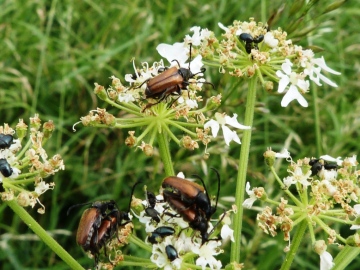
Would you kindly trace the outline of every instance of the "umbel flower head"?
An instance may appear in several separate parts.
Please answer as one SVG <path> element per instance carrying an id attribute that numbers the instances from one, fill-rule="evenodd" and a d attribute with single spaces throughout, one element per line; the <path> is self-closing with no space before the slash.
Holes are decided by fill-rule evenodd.
<path id="1" fill-rule="evenodd" d="M 212 269 L 220 269 L 222 265 L 221 261 L 216 259 L 216 256 L 223 252 L 221 247 L 222 243 L 221 238 L 224 242 L 229 239 L 233 241 L 233 230 L 229 227 L 231 226 L 230 211 L 224 213 L 217 219 L 221 221 L 216 226 L 215 231 L 212 222 L 208 221 L 207 225 L 210 241 L 203 242 L 202 237 L 197 230 L 192 229 L 188 221 L 185 221 L 182 216 L 177 213 L 165 202 L 162 193 L 156 196 L 156 204 L 151 207 L 148 199 L 142 201 L 143 207 L 136 212 L 134 211 L 134 215 L 141 223 L 145 224 L 145 231 L 148 236 L 145 242 L 152 246 L 152 254 L 150 258 L 152 262 L 162 269 L 182 269 L 187 264 L 195 262 L 195 264 L 203 269 L 209 267 Z M 172 251 L 170 254 L 177 254 L 173 257 L 169 256 L 169 250 Z M 182 177 L 182 174 L 178 174 L 178 177 Z M 165 233 L 160 233 L 163 229 Z"/>
<path id="2" fill-rule="evenodd" d="M 272 30 L 268 29 L 268 26 L 260 22 L 256 23 L 251 17 L 249 22 L 234 21 L 233 25 L 226 27 L 219 22 L 219 27 L 226 32 L 222 35 L 222 39 L 216 39 L 213 32 L 195 27 L 193 28 L 194 36 L 203 36 L 197 49 L 202 57 L 205 64 L 217 65 L 222 73 L 228 72 L 230 75 L 241 78 L 245 78 L 257 76 L 266 90 L 272 90 L 271 81 L 278 83 L 278 93 L 285 94 L 281 102 L 281 106 L 286 107 L 292 100 L 297 100 L 301 106 L 307 107 L 308 103 L 303 95 L 310 91 L 310 80 L 320 86 L 323 82 L 333 87 L 337 87 L 337 85 L 325 76 L 322 72 L 326 72 L 338 75 L 340 74 L 327 66 L 323 57 L 316 58 L 312 49 L 304 49 L 300 46 L 293 44 L 291 40 L 287 39 L 287 33 L 280 29 Z"/>
<path id="3" fill-rule="evenodd" d="M 272 164 L 270 164 L 270 170 L 274 173 L 279 185 L 279 189 L 285 193 L 280 199 L 280 203 L 269 198 L 262 198 L 266 205 L 261 212 L 257 215 L 258 225 L 265 233 L 273 236 L 277 235 L 278 231 L 282 231 L 284 235 L 284 240 L 290 242 L 290 235 L 294 228 L 304 220 L 309 226 L 309 232 L 314 246 L 317 239 L 324 236 L 318 232 L 324 231 L 328 236 L 327 239 L 319 239 L 316 243 L 322 243 L 326 240 L 328 245 L 333 244 L 348 244 L 351 242 L 344 238 L 335 228 L 339 229 L 341 224 L 349 229 L 340 231 L 349 234 L 351 229 L 358 229 L 359 219 L 359 210 L 358 203 L 360 196 L 360 188 L 358 180 L 360 173 L 356 168 L 358 164 L 356 160 L 356 156 L 348 157 L 343 160 L 340 158 L 333 158 L 327 154 L 318 158 L 307 158 L 301 159 L 296 162 L 292 161 L 287 151 L 287 155 L 274 153 L 279 158 L 285 158 L 290 163 L 287 171 L 290 174 L 282 179 L 277 176 Z M 332 266 L 332 256 L 327 252 L 325 252 L 325 249 L 315 251 L 320 255 L 322 268 L 320 269 L 330 269 Z M 247 192 L 250 198 L 245 200 L 246 206 L 252 207 L 252 205 L 259 196 L 255 196 L 255 191 L 259 190 L 259 187 L 250 190 L 250 185 L 247 185 Z"/>
<path id="4" fill-rule="evenodd" d="M 101 99 L 122 111 L 121 117 L 117 117 L 101 108 L 91 110 L 87 116 L 81 117 L 81 123 L 85 126 L 119 128 L 130 129 L 126 144 L 130 146 L 138 146 L 148 155 L 152 155 L 153 151 L 145 151 L 150 149 L 161 134 L 173 140 L 179 145 L 191 150 L 199 147 L 199 143 L 203 143 L 206 147 L 218 134 L 217 130 L 222 127 L 224 140 L 227 145 L 232 141 L 240 143 L 239 137 L 236 131 L 230 129 L 227 125 L 240 129 L 249 129 L 250 127 L 241 125 L 237 119 L 237 113 L 231 117 L 223 113 L 214 111 L 221 103 L 221 95 L 211 96 L 205 101 L 203 97 L 204 91 L 210 92 L 214 86 L 211 82 L 206 82 L 202 76 L 205 71 L 200 53 L 196 46 L 200 46 L 205 39 L 209 39 L 212 34 L 209 30 L 200 30 L 200 26 L 190 29 L 195 33 L 191 36 L 186 36 L 183 43 L 167 44 L 160 44 L 156 47 L 160 55 L 165 58 L 170 66 L 164 65 L 163 59 L 152 64 L 144 63 L 137 67 L 133 60 L 134 73 L 125 75 L 123 80 L 111 75 L 112 83 L 108 88 L 95 83 L 94 93 Z M 213 136 L 209 135 L 210 127 Z M 184 137 L 179 137 L 179 133 Z"/>
<path id="5" fill-rule="evenodd" d="M 48 156 L 45 149 L 43 148 L 46 142 L 50 137 L 55 128 L 52 121 L 45 122 L 41 128 L 41 120 L 37 114 L 32 118 L 30 118 L 30 125 L 29 136 L 27 139 L 28 127 L 21 118 L 14 131 L 7 123 L 0 127 L 0 140 L 1 144 L 0 157 L 0 166 L 1 170 L 0 177 L 0 181 L 5 191 L 1 193 L 2 200 L 11 200 L 16 199 L 19 204 L 24 207 L 29 206 L 34 207 L 38 202 L 41 207 L 37 209 L 39 213 L 45 213 L 45 208 L 41 203 L 39 199 L 40 195 L 44 193 L 48 190 L 54 188 L 55 183 L 47 183 L 44 179 L 65 168 L 62 158 L 57 154 L 50 158 Z"/>

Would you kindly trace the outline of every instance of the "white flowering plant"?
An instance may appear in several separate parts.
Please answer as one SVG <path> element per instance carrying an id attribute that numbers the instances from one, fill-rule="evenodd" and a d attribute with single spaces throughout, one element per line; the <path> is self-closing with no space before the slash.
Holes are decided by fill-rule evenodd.
<path id="1" fill-rule="evenodd" d="M 265 153 L 265 161 L 278 185 L 274 193 L 250 180 L 248 168 L 252 134 L 259 134 L 259 127 L 254 124 L 254 120 L 260 88 L 283 108 L 298 108 L 305 109 L 312 106 L 314 90 L 323 86 L 337 88 L 337 76 L 341 74 L 327 65 L 323 57 L 308 47 L 297 45 L 284 29 L 270 27 L 267 23 L 257 22 L 252 17 L 248 21 L 234 21 L 232 25 L 225 26 L 220 21 L 214 31 L 196 26 L 192 27 L 182 41 L 171 44 L 160 43 L 156 48 L 158 55 L 154 62 L 142 62 L 138 59 L 131 59 L 133 71 L 122 76 L 109 75 L 111 82 L 108 87 L 95 83 L 94 92 L 100 100 L 98 107 L 92 109 L 73 126 L 74 131 L 88 127 L 126 130 L 128 137 L 123 141 L 131 150 L 141 150 L 147 157 L 160 158 L 162 174 L 151 179 L 159 189 L 151 200 L 147 189 L 143 198 L 132 198 L 131 210 L 127 214 L 121 206 L 104 213 L 97 209 L 97 219 L 90 227 L 86 244 L 80 244 L 95 260 L 97 268 L 111 269 L 118 265 L 124 267 L 175 269 L 239 269 L 256 266 L 249 264 L 249 257 L 244 262 L 244 246 L 252 241 L 245 237 L 243 221 L 248 220 L 258 229 L 271 236 L 276 236 L 280 230 L 284 235 L 284 260 L 280 269 L 290 269 L 299 249 L 300 243 L 313 246 L 321 269 L 331 269 L 339 265 L 332 247 L 338 246 L 343 248 L 338 257 L 343 265 L 349 264 L 356 254 L 352 248 L 360 246 L 358 236 L 360 209 L 358 202 L 359 193 L 356 155 L 345 159 L 335 158 L 325 155 L 318 158 L 304 158 L 294 162 L 287 150 L 277 154 L 270 150 Z M 42 147 L 42 134 L 33 130 L 24 151 L 19 145 L 22 137 L 17 131 L 19 142 L 16 138 L 10 147 L 1 152 L 2 168 L 1 183 L 5 190 L 1 198 L 10 205 L 29 206 L 41 205 L 39 213 L 46 209 L 37 198 L 46 191 L 54 188 L 55 184 L 46 182 L 42 179 L 64 169 L 61 157 L 57 155 L 50 160 Z M 201 159 L 205 177 L 214 156 L 231 157 L 232 166 L 239 172 L 233 179 L 221 179 L 216 196 L 207 190 L 205 182 L 189 175 L 181 187 L 163 187 L 163 177 L 186 178 L 176 174 L 173 161 L 174 149 L 180 153 L 186 152 L 187 157 Z M 233 107 L 228 105 L 238 101 L 226 101 L 227 89 L 222 89 L 211 80 L 214 71 L 238 81 L 247 86 L 246 104 L 240 103 Z M 274 161 L 283 158 L 289 163 L 286 176 L 281 179 L 275 169 Z M 74 269 L 82 269 L 79 265 L 71 261 L 63 251 L 54 251 Z M 126 253 L 124 246 L 130 243 L 137 247 L 135 255 Z M 351 235 L 345 237 L 339 229 L 340 225 L 349 227 Z M 221 191 L 230 186 L 232 192 L 227 201 Z M 252 220 L 245 215 L 251 211 L 258 211 L 256 219 Z M 5 126 L 2 135 L 14 134 L 14 131 Z M 33 181 L 35 185 L 33 192 L 23 187 Z M 303 242 L 305 230 L 309 232 L 311 242 Z M 81 219 L 77 235 L 84 233 Z M 141 169 L 148 170 L 137 160 L 133 160 Z M 193 173 L 198 173 L 198 168 L 185 168 Z M 24 174 L 23 168 L 30 167 L 29 172 Z M 233 152 L 239 149 L 239 155 L 234 157 Z M 94 210 L 92 205 L 84 214 Z M 130 220 L 123 218 L 126 213 Z"/>
<path id="2" fill-rule="evenodd" d="M 321 87 L 323 83 L 336 88 L 337 84 L 324 74 L 340 75 L 340 73 L 327 66 L 323 57 L 319 57 L 310 49 L 294 44 L 281 29 L 271 30 L 266 24 L 258 23 L 252 17 L 248 22 L 235 21 L 231 26 L 218 25 L 223 32 L 218 39 L 213 31 L 196 26 L 190 29 L 192 35 L 186 35 L 182 43 L 157 45 L 157 52 L 164 58 L 152 64 L 144 63 L 138 68 L 133 60 L 134 74 L 128 74 L 122 79 L 111 76 L 112 83 L 108 88 L 95 83 L 95 92 L 99 98 L 126 113 L 129 117 L 116 117 L 105 110 L 99 108 L 82 117 L 80 122 L 85 126 L 131 129 L 125 142 L 128 146 L 140 148 L 146 155 L 152 156 L 154 152 L 154 145 L 158 145 L 166 176 L 175 176 L 168 143 L 172 141 L 190 151 L 200 147 L 198 141 L 204 145 L 204 157 L 212 158 L 207 151 L 208 145 L 217 137 L 221 126 L 224 143 L 228 148 L 232 142 L 241 143 L 237 129 L 242 131 L 242 144 L 236 185 L 234 211 L 225 210 L 226 215 L 232 214 L 232 222 L 225 224 L 220 216 L 215 226 L 207 220 L 209 231 L 212 237 L 227 238 L 232 240 L 229 265 L 240 268 L 240 244 L 244 208 L 251 208 L 258 199 L 271 202 L 278 206 L 278 217 L 272 214 L 271 209 L 266 206 L 258 217 L 258 226 L 267 234 L 276 235 L 276 229 L 282 230 L 288 243 L 284 250 L 289 251 L 283 265 L 283 269 L 289 269 L 299 246 L 291 244 L 290 233 L 297 223 L 306 224 L 316 221 L 332 238 L 328 244 L 334 244 L 336 236 L 344 244 L 348 243 L 345 239 L 325 225 L 321 217 L 308 218 L 308 214 L 299 215 L 309 208 L 308 197 L 299 199 L 289 191 L 292 185 L 296 185 L 298 193 L 310 188 L 315 195 L 314 176 L 309 164 L 309 160 L 301 161 L 307 166 L 307 170 L 293 162 L 287 150 L 272 157 L 285 158 L 291 163 L 290 176 L 285 178 L 280 187 L 296 204 L 288 207 L 288 201 L 282 197 L 279 204 L 269 198 L 262 187 L 251 188 L 251 184 L 246 181 L 246 171 L 250 145 L 257 88 L 262 87 L 268 92 L 272 92 L 276 84 L 276 94 L 283 96 L 279 102 L 282 107 L 291 106 L 296 100 L 301 107 L 308 107 L 308 94 L 311 90 L 311 82 Z M 197 206 L 185 206 L 190 210 L 182 210 L 169 199 L 157 200 L 155 211 L 159 214 L 155 219 L 146 215 L 146 201 L 143 202 L 145 210 L 134 214 L 145 227 L 145 232 L 156 234 L 157 227 L 170 226 L 177 233 L 158 242 L 141 244 L 147 250 L 146 244 L 151 244 L 151 261 L 158 267 L 166 269 L 181 269 L 194 263 L 194 267 L 219 269 L 225 264 L 215 258 L 222 250 L 221 242 L 204 240 L 203 234 L 199 235 L 199 221 L 193 223 L 202 216 L 202 210 L 197 210 L 191 219 L 187 213 Z M 237 113 L 228 114 L 221 111 L 221 95 L 209 96 L 205 102 L 204 93 L 212 93 L 212 87 L 217 87 L 204 79 L 205 66 L 217 67 L 220 73 L 227 73 L 235 78 L 248 80 L 248 89 L 245 114 L 243 124 L 239 124 Z M 317 251 L 320 256 L 322 269 L 329 269 L 334 265 L 330 253 L 323 251 Z M 335 192 L 336 187 L 327 180 L 323 180 L 321 185 L 317 181 L 316 188 L 322 186 Z M 182 190 L 178 190 L 181 205 L 188 199 Z M 342 213 L 354 218 L 357 212 L 348 208 Z M 166 214 L 172 208 L 171 220 Z M 316 237 L 312 236 L 312 244 L 316 245 Z M 332 182 L 337 177 L 330 176 Z M 279 213 L 279 209 L 283 209 L 284 213 Z M 250 196 L 245 199 L 245 192 Z M 184 233 L 185 228 L 191 229 Z M 356 197 L 356 192 L 350 196 Z M 347 194 L 344 202 L 349 198 Z"/>

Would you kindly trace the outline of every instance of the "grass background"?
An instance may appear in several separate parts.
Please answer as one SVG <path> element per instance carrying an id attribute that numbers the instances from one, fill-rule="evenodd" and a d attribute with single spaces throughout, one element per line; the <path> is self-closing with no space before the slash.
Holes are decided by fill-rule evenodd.
<path id="1" fill-rule="evenodd" d="M 45 193 L 41 199 L 46 208 L 46 215 L 38 215 L 34 209 L 28 209 L 32 216 L 47 230 L 53 233 L 57 241 L 84 266 L 90 267 L 94 264 L 75 243 L 75 234 L 82 210 L 66 216 L 67 207 L 77 203 L 99 200 L 116 199 L 123 211 L 127 206 L 132 184 L 141 178 L 151 190 L 157 190 L 164 176 L 159 156 L 145 157 L 141 152 L 124 146 L 127 130 L 95 129 L 78 126 L 76 134 L 72 130 L 72 125 L 90 110 L 108 106 L 92 94 L 94 82 L 104 85 L 110 84 L 109 76 L 114 75 L 120 77 L 133 72 L 131 60 L 134 56 L 137 62 L 160 60 L 155 48 L 158 44 L 180 42 L 192 26 L 196 25 L 212 30 L 219 36 L 218 21 L 228 26 L 234 20 L 247 20 L 251 17 L 264 22 L 284 3 L 284 11 L 272 28 L 288 29 L 300 13 L 292 14 L 293 4 L 301 1 L 242 1 L 237 0 L 225 1 L 184 0 L 180 1 L 108 1 L 49 1 L 33 0 L 25 1 L 1 0 L 0 5 L 0 121 L 14 127 L 20 117 L 27 121 L 35 113 L 39 113 L 42 120 L 52 119 L 57 127 L 52 139 L 46 146 L 49 156 L 59 152 L 64 158 L 66 170 L 47 180 L 56 182 L 55 191 Z M 329 76 L 340 86 L 335 89 L 325 85 L 317 90 L 317 96 L 307 95 L 309 107 L 305 109 L 294 102 L 287 108 L 280 108 L 281 97 L 259 89 L 258 108 L 255 118 L 248 172 L 248 179 L 253 186 L 261 185 L 276 198 L 278 191 L 264 164 L 262 154 L 270 146 L 277 152 L 286 145 L 294 159 L 325 154 L 343 157 L 358 153 L 360 122 L 359 60 L 360 44 L 359 34 L 360 8 L 356 1 L 348 1 L 339 9 L 318 17 L 327 5 L 335 1 L 322 1 L 313 7 L 308 16 L 295 28 L 292 37 L 304 46 L 315 45 L 325 49 L 321 53 L 330 67 L 341 72 L 342 76 Z M 49 248 L 35 239 L 31 231 L 4 204 L 0 204 L 0 264 L 3 269 L 64 269 L 68 268 Z M 203 147 L 190 153 L 174 145 L 173 156 L 175 171 L 184 171 L 185 175 L 196 173 L 203 176 L 202 168 L 214 165 L 221 173 L 223 184 L 220 196 L 232 196 L 239 146 L 232 144 L 229 150 L 220 142 L 210 146 L 210 159 L 205 162 L 202 157 Z M 255 223 L 256 211 L 246 210 L 245 214 L 242 261 L 246 263 L 247 269 L 278 269 L 285 255 L 282 251 L 286 244 L 282 239 L 282 235 L 272 238 L 258 232 Z M 209 90 L 208 96 L 222 93 L 226 106 L 221 110 L 239 114 L 241 120 L 244 113 L 243 103 L 246 97 L 246 82 L 237 80 L 210 68 L 206 72 L 207 80 L 213 82 L 216 88 Z M 303 242 L 301 250 L 293 265 L 294 269 L 318 269 L 318 256 L 313 252 L 309 238 Z M 145 256 L 137 251 L 135 246 L 129 245 L 123 253 Z M 306 37 L 298 34 L 310 26 L 318 26 Z M 216 193 L 211 175 L 204 180 L 210 183 L 211 195 Z M 319 121 L 314 116 L 314 101 L 319 103 Z M 321 140 L 316 144 L 315 128 L 321 130 Z M 286 167 L 281 166 L 280 176 L 286 175 Z M 108 109 L 118 117 L 121 113 L 109 107 Z M 347 269 L 356 269 L 359 261 L 354 263 Z M 333 246 L 328 249 L 334 255 L 338 252 Z M 226 251 L 222 257 L 225 264 L 228 260 Z M 140 189 L 135 193 L 139 197 L 144 197 Z M 340 231 L 346 236 L 348 229 L 344 228 Z M 231 206 L 228 202 L 220 201 L 226 207 Z"/>

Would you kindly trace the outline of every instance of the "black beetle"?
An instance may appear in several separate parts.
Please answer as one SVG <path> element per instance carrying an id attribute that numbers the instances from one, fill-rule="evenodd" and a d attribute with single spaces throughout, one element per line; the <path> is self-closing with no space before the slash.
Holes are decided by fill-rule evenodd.
<path id="1" fill-rule="evenodd" d="M 152 232 L 148 238 L 148 241 L 153 244 L 160 243 L 166 237 L 174 234 L 175 233 L 175 229 L 172 227 L 167 226 L 164 226 L 156 228 L 153 232 Z"/>
<path id="2" fill-rule="evenodd" d="M 178 258 L 178 254 L 175 248 L 171 245 L 167 245 L 165 249 L 167 256 L 170 261 L 171 262 Z"/>
<path id="3" fill-rule="evenodd" d="M 327 170 L 336 170 L 338 166 L 336 165 L 338 164 L 330 164 L 325 161 L 326 160 L 318 159 L 312 159 L 309 162 L 310 167 L 311 165 L 311 172 L 312 172 L 311 176 L 314 176 L 318 174 L 322 169 L 323 168 Z"/>
<path id="4" fill-rule="evenodd" d="M 10 165 L 7 161 L 6 159 L 2 158 L 0 160 L 0 171 L 4 177 L 8 177 L 12 175 L 13 171 L 13 170 Z"/>
<path id="5" fill-rule="evenodd" d="M 254 38 L 248 33 L 243 33 L 239 35 L 239 39 L 245 42 L 245 48 L 247 53 L 250 54 L 253 48 L 258 50 L 258 48 L 257 44 L 263 41 L 264 37 L 264 35 L 260 35 Z"/>
<path id="6" fill-rule="evenodd" d="M 151 220 L 153 220 L 158 223 L 160 222 L 160 215 L 156 209 L 155 208 L 157 200 L 155 194 L 151 192 L 147 191 L 146 193 L 147 197 L 148 207 L 145 208 L 145 213 L 153 219 Z"/>
<path id="7" fill-rule="evenodd" d="M 9 134 L 0 134 L 0 149 L 6 149 L 10 147 L 13 142 L 13 136 Z"/>

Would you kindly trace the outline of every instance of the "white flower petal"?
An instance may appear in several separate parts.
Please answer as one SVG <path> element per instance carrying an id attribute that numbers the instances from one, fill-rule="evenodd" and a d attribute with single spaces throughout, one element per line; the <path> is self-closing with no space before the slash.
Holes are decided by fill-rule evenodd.
<path id="1" fill-rule="evenodd" d="M 234 238 L 234 231 L 226 224 L 224 224 L 221 229 L 221 233 L 220 234 L 223 241 L 227 241 L 225 240 L 229 239 L 233 242 L 235 241 Z"/>
<path id="2" fill-rule="evenodd" d="M 206 129 L 210 127 L 212 132 L 213 137 L 215 138 L 217 135 L 220 128 L 220 126 L 218 122 L 212 119 L 210 120 L 206 123 L 205 122 L 204 128 Z"/>
<path id="3" fill-rule="evenodd" d="M 284 96 L 281 102 L 281 106 L 283 107 L 287 107 L 290 102 L 295 99 L 298 101 L 301 106 L 306 107 L 308 106 L 308 104 L 305 98 L 302 96 L 294 85 L 291 85 L 289 89 Z"/>
<path id="4" fill-rule="evenodd" d="M 202 72 L 201 71 L 201 69 L 203 65 L 202 61 L 202 57 L 201 55 L 197 55 L 190 63 L 190 69 L 193 74 L 198 73 Z M 186 62 L 186 66 L 183 67 L 188 68 L 188 64 Z"/>
<path id="5" fill-rule="evenodd" d="M 234 114 L 233 117 L 230 117 L 226 115 L 225 118 L 225 123 L 233 127 L 240 129 L 248 129 L 252 128 L 250 126 L 246 126 L 239 123 L 237 119 L 237 114 Z"/>
<path id="6" fill-rule="evenodd" d="M 280 153 L 276 153 L 275 156 L 277 158 L 289 158 L 290 156 L 290 152 L 286 149 L 284 148 Z"/>
<path id="7" fill-rule="evenodd" d="M 184 43 L 175 43 L 171 45 L 163 43 L 157 46 L 156 49 L 161 56 L 168 60 L 169 63 L 173 65 L 177 65 L 178 64 L 171 61 L 176 60 L 178 61 L 180 65 L 184 64 L 188 58 L 188 49 L 184 47 Z"/>
<path id="8" fill-rule="evenodd" d="M 280 73 L 281 74 L 285 76 L 282 76 L 279 82 L 278 92 L 280 93 L 284 92 L 285 88 L 286 88 L 290 81 L 290 78 L 282 73 L 281 71 L 277 71 L 276 74 L 279 78 Z"/>
<path id="9" fill-rule="evenodd" d="M 229 28 L 225 27 L 222 23 L 218 22 L 218 26 L 223 30 L 226 32 L 230 31 L 229 30 Z"/>
<path id="10" fill-rule="evenodd" d="M 319 66 L 322 69 L 328 72 L 336 75 L 340 75 L 341 73 L 334 70 L 328 67 L 325 62 L 323 55 L 321 58 L 318 58 L 312 59 L 312 62 Z"/>
<path id="11" fill-rule="evenodd" d="M 222 128 L 224 139 L 226 144 L 229 145 L 229 144 L 233 139 L 236 143 L 241 144 L 240 139 L 238 136 L 235 131 L 231 131 L 227 126 L 223 125 L 222 124 Z"/>
<path id="12" fill-rule="evenodd" d="M 329 252 L 325 251 L 320 255 L 320 270 L 330 270 L 335 264 L 333 262 L 333 258 L 331 254 Z"/>

